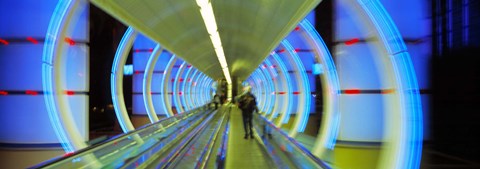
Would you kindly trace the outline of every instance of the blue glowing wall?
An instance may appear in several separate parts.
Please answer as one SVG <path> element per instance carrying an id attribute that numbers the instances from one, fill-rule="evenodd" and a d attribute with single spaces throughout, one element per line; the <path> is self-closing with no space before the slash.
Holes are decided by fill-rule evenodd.
<path id="1" fill-rule="evenodd" d="M 0 35 L 0 39 L 6 43 L 0 43 L 0 86 L 0 143 L 36 145 L 43 144 L 57 145 L 58 141 L 49 119 L 44 100 L 42 82 L 42 61 L 43 45 L 47 28 L 57 1 L 49 1 L 19 0 L 21 1 L 0 1 Z M 88 7 L 80 14 L 79 20 L 74 21 L 75 25 L 70 28 L 72 36 L 67 38 L 71 40 L 67 52 L 66 79 L 67 93 L 77 126 L 84 138 L 88 140 L 88 116 L 89 66 L 88 29 Z"/>
<path id="2" fill-rule="evenodd" d="M 373 56 L 381 54 L 374 46 L 379 42 L 371 38 L 373 34 L 370 30 L 362 30 L 366 22 L 357 16 L 352 16 L 352 14 L 346 6 L 336 3 L 335 8 L 334 22 L 335 26 L 335 44 L 333 53 L 338 71 L 342 93 L 340 99 L 340 104 L 341 121 L 338 139 L 343 141 L 364 142 L 378 142 L 382 140 L 384 124 L 384 99 L 392 87 L 391 84 L 382 83 L 382 79 L 391 77 L 381 77 L 381 73 L 385 69 L 379 60 L 375 60 Z M 419 85 L 421 91 L 427 91 L 429 85 L 428 80 L 428 61 L 431 53 L 429 44 L 430 28 L 429 14 L 427 8 L 427 2 L 411 0 L 403 1 L 394 1 L 380 0 L 397 26 L 406 44 L 412 59 Z M 422 108 L 426 118 L 428 114 L 428 94 L 422 93 Z"/>

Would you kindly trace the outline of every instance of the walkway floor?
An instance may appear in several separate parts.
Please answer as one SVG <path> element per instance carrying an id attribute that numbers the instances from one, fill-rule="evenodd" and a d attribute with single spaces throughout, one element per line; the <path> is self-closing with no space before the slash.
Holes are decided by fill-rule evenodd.
<path id="1" fill-rule="evenodd" d="M 244 139 L 244 132 L 242 120 L 241 111 L 236 107 L 232 107 L 230 115 L 230 124 L 228 146 L 226 164 L 226 169 L 236 169 L 247 168 L 252 169 L 257 168 L 262 169 L 267 168 L 271 168 L 274 166 L 268 154 L 264 151 L 262 146 L 257 140 L 253 139 Z M 224 109 L 228 109 L 227 106 L 223 106 Z"/>

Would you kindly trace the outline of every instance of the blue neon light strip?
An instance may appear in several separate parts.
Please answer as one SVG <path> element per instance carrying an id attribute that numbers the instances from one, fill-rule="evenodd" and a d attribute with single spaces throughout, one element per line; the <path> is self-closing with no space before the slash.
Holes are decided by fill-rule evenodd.
<path id="1" fill-rule="evenodd" d="M 72 6 L 73 5 L 71 0 L 60 0 L 57 5 L 52 15 L 47 31 L 45 38 L 44 49 L 42 58 L 43 62 L 42 67 L 42 82 L 43 86 L 45 103 L 47 108 L 48 115 L 55 132 L 63 147 L 66 152 L 72 152 L 75 150 L 74 145 L 71 144 L 66 132 L 61 121 L 59 117 L 60 116 L 55 99 L 54 86 L 53 63 L 54 65 L 53 57 L 55 52 L 57 52 L 56 44 L 62 41 L 57 41 L 57 37 L 61 34 L 60 30 L 64 29 L 65 25 L 65 18 L 67 14 Z"/>
<path id="2" fill-rule="evenodd" d="M 201 98 L 200 105 L 200 106 L 204 105 L 207 101 L 206 96 L 206 89 L 208 89 L 207 84 L 208 80 L 208 76 L 206 76 L 205 73 L 202 79 L 202 84 L 199 89 L 200 95 L 199 97 Z"/>
<path id="3" fill-rule="evenodd" d="M 168 79 L 166 79 L 168 74 L 170 74 L 166 72 L 170 69 L 171 69 L 172 65 L 173 62 L 176 61 L 176 56 L 174 55 L 172 55 L 166 66 L 166 68 L 164 72 L 164 74 L 162 78 L 162 83 L 160 83 L 160 87 L 162 95 L 164 96 L 160 97 L 160 103 L 164 105 L 162 107 L 165 113 L 166 117 L 170 117 L 171 116 L 168 109 L 169 105 L 166 102 L 165 98 L 169 97 L 168 96 L 168 90 L 165 90 L 165 84 L 166 82 L 168 87 Z"/>
<path id="4" fill-rule="evenodd" d="M 206 95 L 205 95 L 207 102 L 205 103 L 209 103 L 212 99 L 212 92 L 213 94 L 212 90 L 213 80 L 210 78 L 208 78 L 208 82 L 206 88 L 205 87 L 206 91 Z"/>
<path id="5" fill-rule="evenodd" d="M 111 88 L 112 100 L 115 111 L 116 114 L 123 131 L 125 133 L 134 129 L 133 125 L 128 117 L 122 91 L 120 92 L 116 90 L 123 90 L 123 84 L 120 82 L 117 83 L 117 79 L 122 79 L 124 74 L 116 74 L 117 70 L 122 68 L 127 58 L 123 58 L 129 56 L 124 54 L 128 49 L 132 47 L 134 40 L 136 36 L 136 32 L 133 28 L 129 27 L 124 35 L 121 40 L 116 52 L 112 68 L 111 79 Z"/>
<path id="6" fill-rule="evenodd" d="M 263 102 L 262 111 L 264 112 L 269 111 L 266 109 L 268 109 L 270 105 L 269 104 L 269 98 L 267 97 L 267 93 L 268 95 L 270 91 L 270 87 L 269 89 L 267 78 L 264 77 L 264 74 L 263 74 L 261 69 L 257 69 L 256 71 L 258 76 L 260 77 L 262 86 L 262 91 L 261 89 L 260 93 L 262 96 L 262 104 Z"/>
<path id="7" fill-rule="evenodd" d="M 312 24 L 307 20 L 303 20 L 300 24 L 301 27 L 307 35 L 307 38 L 313 39 L 313 48 L 320 53 L 318 53 L 319 60 L 323 65 L 325 70 L 323 74 L 321 74 L 322 78 L 325 82 L 324 90 L 323 94 L 328 105 L 324 108 L 325 113 L 325 117 L 329 120 L 323 120 L 327 122 L 322 128 L 322 132 L 323 132 L 320 138 L 323 145 L 322 146 L 329 149 L 333 149 L 335 145 L 339 128 L 340 115 L 338 111 L 339 110 L 338 97 L 340 93 L 340 88 L 338 76 L 334 62 L 332 57 L 325 43 Z"/>
<path id="8" fill-rule="evenodd" d="M 254 84 L 252 87 L 252 94 L 253 92 L 257 99 L 258 98 L 260 99 L 258 100 L 262 100 L 260 91 L 262 91 L 263 90 L 260 84 L 260 82 L 258 74 L 257 74 L 255 70 L 252 74 L 252 80 Z M 257 101 L 257 104 L 262 104 L 261 101 Z M 263 111 L 263 109 L 261 108 L 259 109 Z"/>
<path id="9" fill-rule="evenodd" d="M 154 50 L 150 56 L 146 65 L 145 72 L 143 79 L 143 89 L 142 87 L 143 94 L 144 104 L 149 118 L 151 123 L 158 121 L 158 118 L 155 110 L 153 105 L 151 93 L 151 84 L 153 71 L 158 59 L 162 53 L 163 49 L 160 44 L 157 44 Z M 133 71 L 133 65 L 132 67 L 132 73 Z"/>
<path id="10" fill-rule="evenodd" d="M 179 92 L 178 88 L 179 89 L 178 83 L 179 83 L 182 73 L 183 75 L 183 70 L 184 70 L 186 66 L 185 67 L 186 62 L 184 60 L 183 62 L 178 70 L 174 80 L 172 94 L 175 106 L 176 106 L 179 114 L 184 112 L 182 112 L 182 110 L 184 111 L 181 104 L 180 100 L 181 99 L 179 98 L 184 96 L 180 96 Z"/>
<path id="11" fill-rule="evenodd" d="M 299 132 L 303 132 L 305 129 L 308 122 L 309 115 L 310 113 L 311 101 L 311 97 L 310 93 L 311 93 L 310 87 L 309 80 L 307 76 L 306 71 L 298 55 L 295 51 L 295 50 L 290 44 L 287 40 L 284 40 L 281 42 L 288 52 L 289 52 L 293 59 L 297 69 L 296 73 L 298 73 L 299 74 L 301 79 L 296 79 L 302 82 L 303 88 L 303 90 L 300 95 L 304 97 L 305 104 L 303 108 L 304 108 L 303 112 L 298 112 L 303 114 L 303 115 L 297 130 Z M 302 106 L 304 105 L 299 105 Z M 298 118 L 298 113 L 297 116 Z"/>
<path id="12" fill-rule="evenodd" d="M 274 93 L 277 89 L 275 83 L 273 79 L 275 78 L 272 73 L 270 67 L 272 66 L 271 62 L 267 59 L 264 60 L 266 61 L 264 61 L 267 67 L 263 70 L 267 72 L 265 76 L 271 78 L 267 78 L 271 89 L 269 93 L 267 93 L 270 97 L 270 99 L 269 99 L 271 103 L 270 102 L 269 112 L 268 110 L 267 114 L 272 113 L 273 115 L 274 107 L 276 102 L 276 98 Z"/>
<path id="13" fill-rule="evenodd" d="M 189 93 L 185 86 L 188 84 L 188 80 L 191 72 L 192 72 L 193 67 L 192 67 L 188 68 L 188 69 L 184 78 L 183 84 L 181 84 L 181 88 L 180 91 L 182 91 L 183 95 L 183 97 L 181 97 L 182 106 L 183 104 L 185 107 L 185 111 L 189 111 L 190 110 L 190 106 L 188 104 L 186 100 L 186 96 L 187 97 Z"/>
<path id="14" fill-rule="evenodd" d="M 399 119 L 401 124 L 400 129 L 396 134 L 400 136 L 400 140 L 396 140 L 395 145 L 393 145 L 396 149 L 393 166 L 389 168 L 419 168 L 422 154 L 423 130 L 423 123 L 420 98 L 419 94 L 418 85 L 411 60 L 401 36 L 392 20 L 379 1 L 363 0 L 362 1 L 358 1 L 361 6 L 374 25 L 381 40 L 389 55 L 394 69 L 398 94 L 401 101 L 401 105 L 403 118 Z"/>
<path id="15" fill-rule="evenodd" d="M 194 107 L 199 107 L 198 96 L 198 89 L 200 85 L 199 81 L 201 77 L 204 74 L 200 72 L 199 72 L 198 76 L 196 76 L 194 81 L 192 82 L 196 84 L 197 85 L 193 85 L 192 99 L 193 101 Z"/>
<path id="16" fill-rule="evenodd" d="M 271 56 L 275 59 L 278 64 L 278 65 L 283 73 L 282 74 L 285 78 L 287 86 L 287 88 L 286 90 L 287 94 L 286 94 L 288 102 L 286 111 L 282 113 L 284 113 L 285 114 L 281 116 L 283 117 L 282 123 L 287 123 L 289 119 L 292 109 L 292 100 L 293 95 L 292 88 L 291 84 L 292 82 L 288 73 L 288 70 L 285 65 L 281 58 L 275 53 L 274 52 Z"/>
<path id="17" fill-rule="evenodd" d="M 286 86 L 287 85 L 286 82 L 285 76 L 279 76 L 275 67 L 273 67 L 273 62 L 268 69 L 271 69 L 274 77 L 272 77 L 276 79 L 275 84 L 278 86 L 277 89 L 273 94 L 276 100 L 275 105 L 279 105 L 280 106 L 277 106 L 273 107 L 273 112 L 269 119 L 270 120 L 274 120 L 272 119 L 277 118 L 278 114 L 284 111 L 286 111 L 286 102 L 284 97 L 283 96 L 281 100 L 279 97 L 281 97 L 276 93 L 277 91 L 281 91 L 288 90 Z M 273 57 L 272 55 L 265 60 L 269 61 L 265 63 L 269 64 L 270 63 L 269 59 L 273 59 L 274 63 L 279 64 Z M 281 108 L 277 108 L 281 106 L 280 105 L 282 105 Z M 280 72 L 282 71 L 281 69 Z"/>
<path id="18" fill-rule="evenodd" d="M 266 106 L 266 99 L 265 94 L 268 90 L 265 86 L 265 80 L 259 72 L 261 70 L 257 69 L 252 73 L 259 78 L 259 85 L 261 86 L 257 86 L 260 88 L 256 91 L 258 91 L 259 98 L 257 102 L 259 104 L 261 108 L 260 109 L 261 112 L 265 112 Z"/>
<path id="19" fill-rule="evenodd" d="M 195 79 L 198 74 L 199 71 L 196 69 L 195 69 L 193 74 L 192 75 L 190 82 L 188 83 L 191 83 L 187 85 L 188 97 L 189 98 L 185 100 L 189 103 L 186 104 L 190 107 L 188 108 L 191 109 L 195 108 L 195 106 L 193 102 L 193 88 L 192 90 L 193 83 Z"/>

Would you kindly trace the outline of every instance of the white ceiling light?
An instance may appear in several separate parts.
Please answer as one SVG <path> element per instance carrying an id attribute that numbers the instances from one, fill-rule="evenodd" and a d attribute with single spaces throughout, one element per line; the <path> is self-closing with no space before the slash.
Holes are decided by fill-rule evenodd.
<path id="1" fill-rule="evenodd" d="M 224 53 L 223 48 L 219 34 L 217 30 L 217 26 L 214 15 L 212 6 L 209 0 L 196 0 L 197 5 L 200 7 L 200 12 L 205 24 L 207 31 L 208 32 L 216 54 L 223 72 L 228 84 L 232 83 L 226 59 Z"/>

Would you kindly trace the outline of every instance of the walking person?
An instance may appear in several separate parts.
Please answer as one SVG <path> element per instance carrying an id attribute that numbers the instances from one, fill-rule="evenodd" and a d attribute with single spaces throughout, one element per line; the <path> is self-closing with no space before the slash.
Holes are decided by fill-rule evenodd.
<path id="1" fill-rule="evenodd" d="M 215 110 L 217 110 L 220 103 L 221 103 L 220 98 L 216 93 L 213 98 L 213 102 L 215 107 Z"/>
<path id="2" fill-rule="evenodd" d="M 244 138 L 248 140 L 248 137 L 253 138 L 252 122 L 253 114 L 254 111 L 259 112 L 257 105 L 255 96 L 251 93 L 251 88 L 248 86 L 244 88 L 245 93 L 240 96 L 239 97 L 238 101 L 238 105 L 242 112 L 243 123 L 244 127 L 245 134 Z"/>

